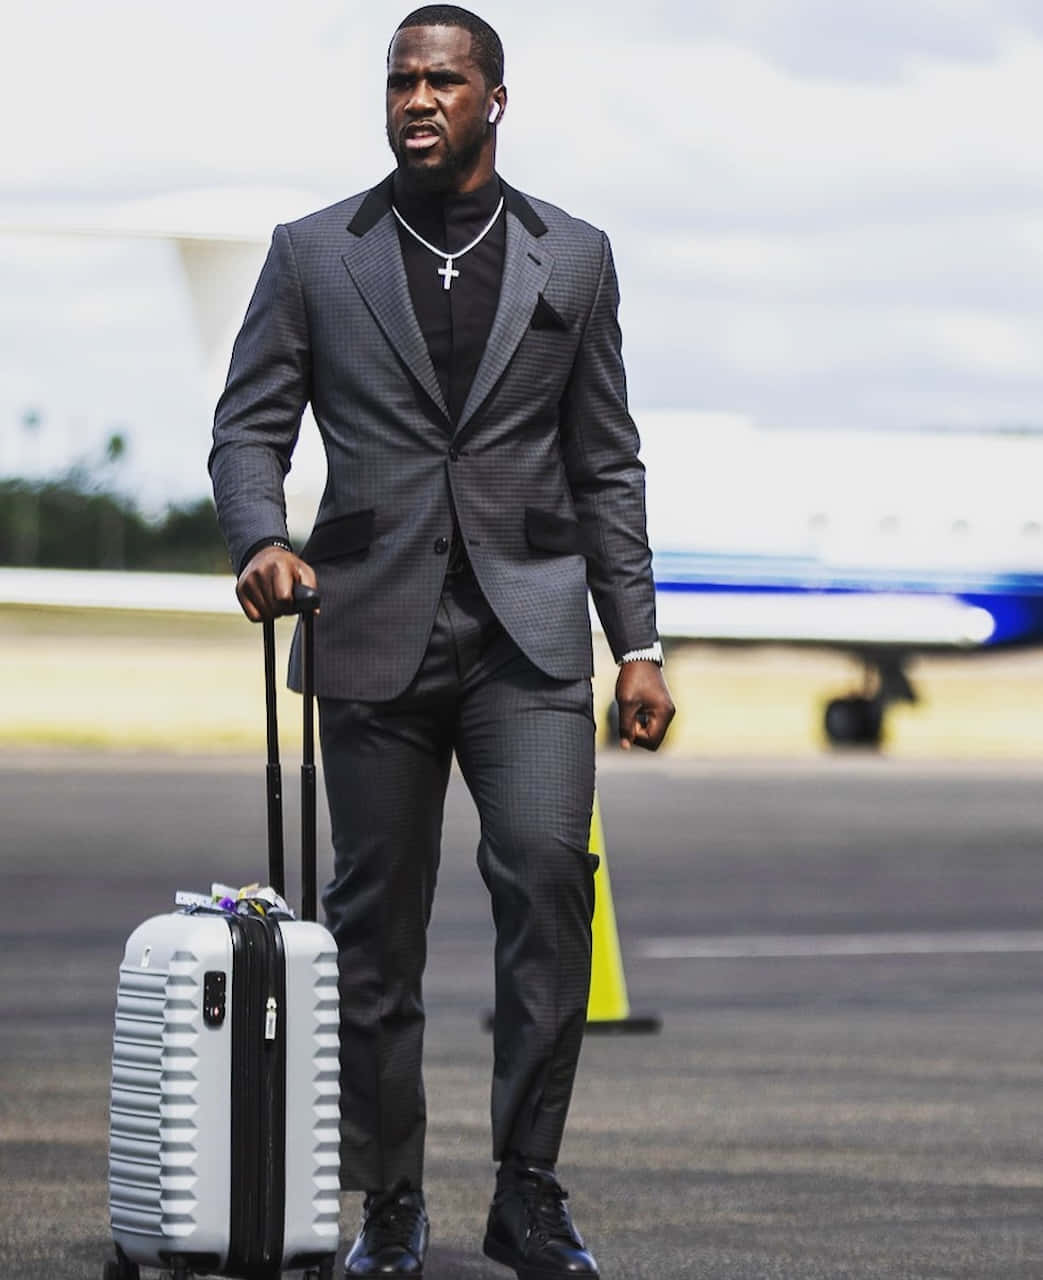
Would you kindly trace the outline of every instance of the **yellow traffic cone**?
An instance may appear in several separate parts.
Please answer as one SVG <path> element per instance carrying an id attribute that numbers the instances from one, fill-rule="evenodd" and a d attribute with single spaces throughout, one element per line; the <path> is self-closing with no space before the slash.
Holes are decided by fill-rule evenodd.
<path id="1" fill-rule="evenodd" d="M 595 873 L 595 907 L 592 924 L 593 946 L 591 980 L 586 1028 L 588 1032 L 615 1033 L 654 1033 L 661 1029 L 661 1018 L 652 1014 L 633 1015 L 630 1008 L 614 909 L 599 805 L 595 794 L 588 850 L 599 857 L 599 865 Z"/>

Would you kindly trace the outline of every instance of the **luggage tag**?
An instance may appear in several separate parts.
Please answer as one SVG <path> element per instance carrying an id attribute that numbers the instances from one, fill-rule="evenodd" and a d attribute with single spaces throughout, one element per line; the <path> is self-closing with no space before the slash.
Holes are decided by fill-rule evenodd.
<path id="1" fill-rule="evenodd" d="M 237 909 L 241 911 L 253 911 L 262 916 L 274 915 L 295 920 L 295 914 L 286 901 L 284 897 L 270 886 L 262 886 L 256 883 L 245 887 L 237 892 Z"/>
<path id="2" fill-rule="evenodd" d="M 217 905 L 208 894 L 181 890 L 175 892 L 175 906 L 193 910 L 218 910 Z"/>
<path id="3" fill-rule="evenodd" d="M 175 905 L 180 906 L 199 906 L 212 905 L 212 900 L 209 895 L 188 891 L 180 890 L 175 893 Z"/>
<path id="4" fill-rule="evenodd" d="M 179 889 L 175 894 L 175 906 L 183 909 L 186 913 L 209 912 L 220 914 L 255 914 L 264 917 L 270 914 L 295 920 L 295 914 L 284 898 L 271 887 L 254 883 L 238 889 L 215 881 L 209 894 Z"/>
<path id="5" fill-rule="evenodd" d="M 218 900 L 211 896 L 206 894 L 190 891 L 178 890 L 175 895 L 175 906 L 180 907 L 185 914 L 208 913 L 221 914 L 236 913 L 236 902 L 227 896 Z"/>

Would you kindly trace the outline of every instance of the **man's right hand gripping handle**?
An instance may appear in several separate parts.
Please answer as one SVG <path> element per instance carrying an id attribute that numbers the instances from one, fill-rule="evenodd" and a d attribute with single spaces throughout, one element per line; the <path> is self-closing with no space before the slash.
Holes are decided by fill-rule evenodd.
<path id="1" fill-rule="evenodd" d="M 283 615 L 298 612 L 293 599 L 294 586 L 298 583 L 317 589 L 317 579 L 312 567 L 291 552 L 276 546 L 266 546 L 257 551 L 244 568 L 237 581 L 236 593 L 245 614 L 252 622 L 261 622 Z"/>

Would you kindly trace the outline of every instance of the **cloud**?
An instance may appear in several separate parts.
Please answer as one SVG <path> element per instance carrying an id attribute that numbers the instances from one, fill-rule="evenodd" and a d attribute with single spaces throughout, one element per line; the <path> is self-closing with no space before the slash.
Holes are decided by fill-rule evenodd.
<path id="1" fill-rule="evenodd" d="M 634 403 L 745 411 L 766 422 L 834 425 L 1043 422 L 1043 374 L 1036 369 L 1043 312 L 1043 184 L 1036 123 L 1043 115 L 1043 11 L 1032 0 L 886 0 L 870 5 L 821 0 L 603 1 L 596 13 L 546 0 L 490 0 L 480 7 L 505 38 L 510 103 L 501 131 L 501 170 L 509 180 L 609 230 L 621 279 L 628 373 Z M 5 130 L 0 159 L 0 204 L 157 194 L 182 188 L 294 186 L 331 200 L 368 185 L 390 167 L 382 122 L 383 53 L 402 6 L 303 0 L 291 9 L 273 0 L 187 0 L 175 7 L 105 0 L 86 6 L 42 0 L 22 7 L 0 54 L 0 111 L 19 126 Z M 0 290 L 5 298 L 0 409 L 10 423 L 27 391 L 52 404 L 90 403 L 94 419 L 147 421 L 165 468 L 204 446 L 209 408 L 192 380 L 202 376 L 184 298 L 170 265 L 111 248 L 109 257 L 0 242 Z"/>
<path id="2" fill-rule="evenodd" d="M 1006 40 L 1043 31 L 1043 16 L 1032 0 L 877 0 L 871 5 L 841 0 L 705 0 L 697 6 L 680 6 L 667 2 L 653 7 L 657 19 L 670 25 L 683 43 L 723 40 L 757 52 L 775 65 L 797 76 L 842 81 L 893 81 L 913 75 L 925 60 L 984 64 L 995 59 Z"/>

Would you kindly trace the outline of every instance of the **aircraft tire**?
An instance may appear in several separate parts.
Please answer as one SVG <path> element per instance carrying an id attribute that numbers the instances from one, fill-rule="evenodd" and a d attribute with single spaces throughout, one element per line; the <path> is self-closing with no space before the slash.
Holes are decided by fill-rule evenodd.
<path id="1" fill-rule="evenodd" d="M 856 746 L 874 748 L 879 747 L 882 738 L 883 720 L 883 710 L 878 702 L 864 697 L 851 696 L 831 700 L 825 709 L 824 726 L 827 738 L 832 746 Z"/>

